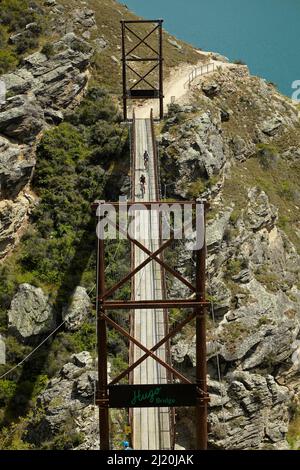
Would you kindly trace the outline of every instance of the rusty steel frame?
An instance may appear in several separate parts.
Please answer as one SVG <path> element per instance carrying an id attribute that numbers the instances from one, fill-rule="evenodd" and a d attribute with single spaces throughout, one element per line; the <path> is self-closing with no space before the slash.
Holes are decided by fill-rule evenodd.
<path id="1" fill-rule="evenodd" d="M 163 19 L 159 19 L 157 20 L 129 20 L 131 21 L 121 20 L 122 44 L 122 69 L 123 91 L 123 113 L 124 121 L 127 121 L 127 103 L 128 99 L 159 99 L 159 107 L 160 119 L 163 119 L 163 61 L 163 45 L 162 47 L 163 33 L 162 29 Z M 157 62 L 147 72 L 141 73 L 134 69 L 129 63 L 135 63 L 138 62 Z M 147 34 L 142 37 L 135 31 L 133 31 L 131 25 L 138 25 L 141 24 L 149 24 L 156 25 Z M 140 45 L 144 45 L 154 56 L 144 57 L 132 57 L 131 55 Z M 126 47 L 126 32 L 129 32 L 139 41 L 128 51 Z M 127 80 L 127 69 L 128 69 L 138 76 L 139 80 L 131 86 L 128 87 Z M 158 69 L 158 88 L 146 79 L 157 67 Z M 158 50 L 154 49 L 147 41 L 153 34 L 157 32 L 158 30 Z M 144 82 L 149 86 L 153 93 L 149 93 L 149 90 L 137 89 L 138 86 Z M 136 90 L 136 94 L 131 92 Z M 137 90 L 142 93 L 137 94 Z"/>
<path id="2" fill-rule="evenodd" d="M 197 449 L 207 449 L 207 409 L 209 398 L 207 390 L 206 339 L 206 310 L 209 304 L 205 298 L 205 269 L 206 249 L 205 242 L 202 248 L 196 251 L 196 286 L 191 285 L 181 274 L 175 271 L 159 258 L 157 251 L 161 254 L 174 239 L 167 240 L 154 254 L 139 242 L 126 234 L 128 240 L 148 254 L 148 258 L 140 265 L 132 270 L 128 275 L 109 290 L 105 291 L 104 240 L 98 239 L 97 269 L 98 273 L 97 296 L 97 326 L 98 348 L 98 384 L 96 396 L 96 403 L 99 407 L 100 433 L 100 450 L 109 450 L 109 408 L 108 385 L 116 385 L 122 378 L 129 376 L 132 371 L 148 357 L 153 358 L 172 375 L 187 384 L 192 382 L 169 364 L 153 353 L 166 343 L 188 323 L 196 317 L 196 388 L 197 392 L 196 409 L 196 437 Z M 150 259 L 159 263 L 161 267 L 172 273 L 182 282 L 189 285 L 195 293 L 195 299 L 150 300 L 138 301 L 132 299 L 128 301 L 106 301 L 107 297 L 111 296 L 119 287 L 129 280 L 133 281 L 134 276 Z M 109 317 L 105 312 L 110 309 L 128 309 L 132 311 L 136 309 L 159 308 L 167 309 L 172 307 L 183 308 L 191 308 L 195 310 L 164 336 L 162 340 L 150 349 L 146 347 L 135 338 L 132 331 L 128 332 Z M 130 344 L 134 344 L 146 353 L 116 377 L 108 384 L 107 375 L 107 324 L 109 324 L 129 340 Z M 177 204 L 198 204 L 200 202 L 176 201 Z M 98 201 L 93 204 L 94 209 L 101 204 L 106 204 L 105 201 Z M 115 203 L 115 207 L 120 207 L 123 203 Z M 136 203 L 127 204 L 128 208 Z M 122 229 L 117 226 L 122 234 Z M 98 215 L 97 220 L 101 220 Z"/>

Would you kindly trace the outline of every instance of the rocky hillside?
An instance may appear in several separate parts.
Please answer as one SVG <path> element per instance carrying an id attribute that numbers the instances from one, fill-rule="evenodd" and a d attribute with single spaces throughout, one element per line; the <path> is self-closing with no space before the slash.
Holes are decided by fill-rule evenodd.
<path id="1" fill-rule="evenodd" d="M 120 88 L 120 18 L 136 18 L 126 7 L 111 0 L 34 0 L 1 0 L 0 29 L 0 72 L 7 89 L 7 99 L 0 107 L 0 328 L 0 377 L 15 366 L 44 339 L 44 345 L 24 363 L 0 380 L 0 447 L 7 449 L 96 449 L 98 444 L 96 411 L 94 405 L 95 355 L 95 280 L 94 220 L 89 203 L 96 198 L 114 199 L 128 190 L 129 153 L 128 130 L 122 125 L 118 103 Z M 208 317 L 208 358 L 210 394 L 210 446 L 222 449 L 271 449 L 298 448 L 300 436 L 298 346 L 300 307 L 299 259 L 300 241 L 299 194 L 300 152 L 299 108 L 277 92 L 273 85 L 250 75 L 246 66 L 231 65 L 195 82 L 183 103 L 172 105 L 160 129 L 162 183 L 167 185 L 167 197 L 185 198 L 206 197 L 211 203 L 208 219 L 208 288 L 212 307 Z M 195 361 L 194 333 L 191 327 L 173 343 L 173 363 L 193 377 Z M 184 61 L 195 63 L 202 57 L 189 46 L 164 33 L 166 77 L 172 68 Z M 108 245 L 108 282 L 124 274 L 128 267 L 123 260 L 130 259 L 127 244 Z M 109 347 L 112 376 L 128 362 L 127 347 L 114 332 L 109 331 Z M 193 415 L 187 410 L 177 410 L 178 446 L 193 447 Z M 112 418 L 116 447 L 122 439 L 126 416 L 113 411 Z M 191 260 L 185 258 L 179 248 L 168 255 L 188 277 Z M 119 292 L 120 299 L 128 298 L 129 290 L 127 286 Z M 179 285 L 170 284 L 171 294 L 179 295 Z M 176 321 L 182 313 L 171 312 L 172 321 Z"/>
<path id="2" fill-rule="evenodd" d="M 129 152 L 128 129 L 120 125 L 119 94 L 121 89 L 120 20 L 137 18 L 128 9 L 112 0 L 93 0 L 82 2 L 67 0 L 1 0 L 0 27 L 0 78 L 6 87 L 6 100 L 0 107 L 0 279 L 0 381 L 0 447 L 7 449 L 96 447 L 98 440 L 97 433 L 91 434 L 83 423 L 93 408 L 93 393 L 78 399 L 71 414 L 74 382 L 95 360 L 95 245 L 94 218 L 90 206 L 91 201 L 101 198 L 116 199 L 120 192 L 128 191 Z M 184 61 L 195 62 L 201 57 L 189 46 L 164 33 L 167 64 L 165 72 Z M 127 271 L 128 247 L 120 242 L 118 247 L 108 245 L 108 283 Z M 109 332 L 109 346 L 112 374 L 118 372 L 128 361 L 126 346 L 114 332 Z M 84 351 L 90 361 L 79 366 L 72 358 Z M 115 413 L 115 435 L 118 439 L 119 422 L 125 423 L 122 414 Z M 67 376 L 62 371 L 71 363 L 80 368 Z M 61 386 L 65 392 L 62 404 L 56 395 Z M 119 294 L 121 299 L 129 296 L 127 285 Z M 43 340 L 43 346 L 34 353 L 34 347 Z M 28 355 L 28 360 L 17 368 L 13 368 Z M 96 421 L 91 418 L 92 429 L 96 430 Z M 47 399 L 42 396 L 47 386 Z"/>

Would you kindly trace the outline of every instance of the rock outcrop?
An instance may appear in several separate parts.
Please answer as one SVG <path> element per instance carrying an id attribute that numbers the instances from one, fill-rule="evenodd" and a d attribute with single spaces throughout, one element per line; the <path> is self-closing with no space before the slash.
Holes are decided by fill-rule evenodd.
<path id="1" fill-rule="evenodd" d="M 88 69 L 93 50 L 89 44 L 72 33 L 68 33 L 60 40 L 53 44 L 53 52 L 50 57 L 41 52 L 37 52 L 23 59 L 22 66 L 13 72 L 2 76 L 1 80 L 5 83 L 8 98 L 0 106 L 0 193 L 2 209 L 0 211 L 1 215 L 0 228 L 0 258 L 7 254 L 18 240 L 17 232 L 21 226 L 25 224 L 31 201 L 25 198 L 23 192 L 30 182 L 35 164 L 35 146 L 41 132 L 52 124 L 58 124 L 63 118 L 64 112 L 72 105 L 77 102 L 86 86 L 88 78 Z"/>
<path id="2" fill-rule="evenodd" d="M 95 386 L 96 374 L 91 355 L 88 352 L 84 351 L 73 355 L 70 362 L 64 365 L 58 375 L 49 382 L 45 391 L 38 397 L 37 404 L 37 408 L 43 410 L 39 419 L 30 425 L 28 430 L 27 439 L 38 446 L 42 443 L 52 439 L 56 436 L 62 436 L 65 430 L 70 433 L 70 441 L 74 440 L 74 443 L 69 442 L 70 445 L 82 450 L 99 450 L 98 407 L 94 405 Z"/>
<path id="3" fill-rule="evenodd" d="M 4 200 L 0 201 L 0 257 L 3 257 L 9 253 L 19 239 L 19 232 L 22 228 L 27 219 L 27 216 L 30 205 L 30 200 L 24 195 L 21 192 L 14 201 L 10 200 Z"/>
<path id="4" fill-rule="evenodd" d="M 169 154 L 173 155 L 172 164 L 172 174 L 176 173 L 176 193 L 185 198 L 189 191 L 190 182 L 202 178 L 207 178 L 219 173 L 225 162 L 225 157 L 220 125 L 220 121 L 216 120 L 209 111 L 187 120 L 183 125 L 179 127 L 179 136 L 175 143 L 169 140 L 169 135 L 165 132 L 161 139 L 167 159 Z M 166 121 L 165 130 L 174 124 L 174 118 L 171 118 Z"/>
<path id="5" fill-rule="evenodd" d="M 62 313 L 62 317 L 65 322 L 66 328 L 71 331 L 75 331 L 79 329 L 88 317 L 91 312 L 91 301 L 87 293 L 85 288 L 78 286 L 75 290 L 70 301 L 69 306 L 64 308 Z"/>
<path id="6" fill-rule="evenodd" d="M 8 312 L 9 330 L 10 333 L 15 335 L 24 342 L 30 340 L 32 340 L 53 330 L 56 324 L 55 313 L 49 302 L 48 296 L 45 295 L 41 288 L 37 288 L 29 284 L 21 284 L 11 303 L 10 308 Z"/>
<path id="7" fill-rule="evenodd" d="M 298 234 L 298 213 L 297 192 L 289 187 L 289 183 L 276 181 L 284 167 L 298 169 L 298 150 L 300 146 L 299 115 L 297 108 L 281 96 L 267 83 L 256 77 L 251 77 L 245 67 L 228 68 L 215 72 L 213 77 L 202 77 L 193 86 L 188 103 L 171 108 L 161 136 L 163 174 L 167 183 L 176 181 L 168 192 L 170 197 L 193 195 L 208 198 L 213 212 L 208 212 L 207 235 L 207 248 L 208 293 L 212 304 L 208 320 L 207 345 L 210 401 L 209 410 L 210 431 L 209 447 L 220 449 L 288 449 L 287 434 L 291 416 L 290 409 L 299 405 L 300 271 L 299 245 L 291 241 L 292 232 L 284 222 L 287 212 L 295 212 L 294 227 Z M 184 373 L 195 379 L 196 339 L 188 329 L 188 336 L 184 332 L 176 336 L 172 346 L 173 362 Z M 186 448 L 193 448 L 195 438 L 192 424 L 194 417 L 190 411 L 179 409 L 177 417 L 178 444 Z M 181 273 L 186 275 L 190 274 L 190 260 L 180 251 L 176 259 Z M 180 286 L 175 285 L 170 288 L 171 295 L 181 295 Z M 281 183 L 283 187 L 281 199 L 277 201 Z M 249 158 L 252 175 L 247 174 Z M 268 178 L 270 170 L 277 176 Z M 294 177 L 291 172 L 285 179 Z"/>

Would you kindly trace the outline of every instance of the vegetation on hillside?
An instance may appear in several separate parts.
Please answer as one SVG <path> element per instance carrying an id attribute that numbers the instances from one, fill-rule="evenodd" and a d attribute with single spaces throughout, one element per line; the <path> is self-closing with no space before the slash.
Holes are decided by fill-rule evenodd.
<path id="1" fill-rule="evenodd" d="M 24 55 L 35 49 L 39 46 L 40 37 L 45 29 L 47 20 L 37 2 L 26 0 L 0 0 L 0 75 L 14 69 Z"/>
<path id="2" fill-rule="evenodd" d="M 116 197 L 118 184 L 111 188 L 111 172 L 119 165 L 119 186 L 128 170 L 128 139 L 127 128 L 120 125 L 120 115 L 109 94 L 100 89 L 91 89 L 76 111 L 63 123 L 45 133 L 37 149 L 37 164 L 32 187 L 38 197 L 38 202 L 32 213 L 30 225 L 15 253 L 0 268 L 1 331 L 7 335 L 7 310 L 19 284 L 25 281 L 42 288 L 49 296 L 59 318 L 63 305 L 67 304 L 76 285 L 86 286 L 91 298 L 95 299 L 95 275 L 96 267 L 95 238 L 95 217 L 91 207 L 92 200 Z M 20 417 L 25 417 L 35 403 L 35 399 L 47 382 L 69 359 L 71 354 L 85 350 L 95 353 L 95 318 L 93 314 L 76 333 L 61 330 L 23 365 L 0 382 L 0 414 L 3 430 L 0 438 L 5 440 L 7 448 L 16 448 L 15 439 L 20 439 L 18 426 L 9 441 L 5 438 L 8 428 L 12 430 L 16 423 L 24 424 Z M 116 250 L 116 242 L 107 242 L 107 273 L 108 285 L 127 271 L 128 266 L 117 261 L 127 258 L 128 244 L 119 242 Z M 16 338 L 8 335 L 6 340 L 7 352 L 7 364 L 0 367 L 0 375 L 20 361 L 31 351 L 33 346 L 21 344 Z M 109 336 L 109 343 L 112 359 L 113 370 L 118 371 L 127 359 L 125 345 L 112 331 Z M 128 294 L 128 285 L 119 291 L 119 297 L 125 298 Z"/>

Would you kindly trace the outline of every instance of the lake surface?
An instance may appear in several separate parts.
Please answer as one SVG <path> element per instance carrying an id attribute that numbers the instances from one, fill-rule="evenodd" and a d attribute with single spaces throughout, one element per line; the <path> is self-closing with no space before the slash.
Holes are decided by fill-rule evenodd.
<path id="1" fill-rule="evenodd" d="M 137 0 L 127 0 L 120 2 L 125 4 L 134 12 L 148 19 L 164 18 L 164 26 L 169 32 L 201 49 L 218 52 L 225 55 L 231 60 L 240 59 L 247 63 L 252 74 L 261 76 L 272 82 L 276 83 L 281 92 L 289 96 L 293 93 L 292 82 L 300 79 L 300 0 Z"/>

